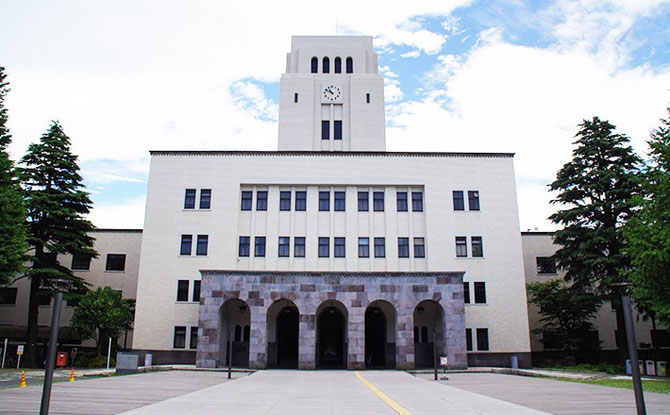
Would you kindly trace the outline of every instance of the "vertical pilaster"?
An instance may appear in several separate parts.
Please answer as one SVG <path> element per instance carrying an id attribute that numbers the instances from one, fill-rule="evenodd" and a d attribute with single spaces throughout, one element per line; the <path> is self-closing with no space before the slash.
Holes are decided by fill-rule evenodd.
<path id="1" fill-rule="evenodd" d="M 263 299 L 259 299 L 259 306 L 251 306 L 250 309 L 251 314 L 250 331 L 249 358 L 249 367 L 257 369 L 265 369 L 267 366 L 267 309 L 263 305 Z"/>
<path id="2" fill-rule="evenodd" d="M 299 322 L 299 344 L 298 367 L 300 369 L 316 369 L 316 364 L 315 358 L 316 356 L 316 316 L 313 314 L 301 314 Z"/>
<path id="3" fill-rule="evenodd" d="M 365 307 L 349 307 L 348 313 L 348 348 L 347 365 L 348 369 L 365 369 Z"/>
<path id="4" fill-rule="evenodd" d="M 405 306 L 406 307 L 399 307 L 397 311 L 398 315 L 396 338 L 396 354 L 397 369 L 407 370 L 408 369 L 414 369 L 415 365 L 414 344 L 413 321 L 413 308 Z"/>

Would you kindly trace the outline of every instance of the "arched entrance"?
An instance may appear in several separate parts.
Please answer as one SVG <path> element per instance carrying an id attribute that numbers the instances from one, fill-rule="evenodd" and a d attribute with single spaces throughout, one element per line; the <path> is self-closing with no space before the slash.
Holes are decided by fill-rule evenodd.
<path id="1" fill-rule="evenodd" d="M 347 319 L 347 314 L 346 309 L 342 303 L 334 300 L 330 300 L 321 304 L 317 310 L 317 339 L 316 350 L 317 368 L 346 368 L 347 341 L 346 335 Z"/>
<path id="2" fill-rule="evenodd" d="M 426 300 L 421 302 L 415 307 L 414 314 L 414 332 L 415 368 L 433 367 L 436 353 L 439 355 L 443 353 L 444 342 L 441 340 L 445 333 L 442 305 L 432 300 Z"/>
<path id="3" fill-rule="evenodd" d="M 250 312 L 248 305 L 243 301 L 239 299 L 229 299 L 221 306 L 220 313 L 220 341 L 218 366 L 228 366 L 229 360 L 228 360 L 232 350 L 232 366 L 239 367 L 248 367 L 249 363 Z"/>
<path id="4" fill-rule="evenodd" d="M 270 367 L 293 368 L 298 368 L 299 334 L 299 311 L 295 304 L 289 300 L 282 299 L 274 302 L 268 309 L 267 319 L 268 339 L 268 364 Z"/>
<path id="5" fill-rule="evenodd" d="M 371 302 L 365 311 L 365 364 L 366 368 L 395 368 L 395 310 L 392 304 L 381 300 Z"/>

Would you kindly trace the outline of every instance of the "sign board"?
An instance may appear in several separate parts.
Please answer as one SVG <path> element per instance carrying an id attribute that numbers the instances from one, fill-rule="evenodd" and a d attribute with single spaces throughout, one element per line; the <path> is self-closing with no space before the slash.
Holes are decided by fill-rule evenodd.
<path id="1" fill-rule="evenodd" d="M 449 362 L 448 356 L 441 356 L 440 359 L 440 366 L 448 366 L 448 362 Z"/>
<path id="2" fill-rule="evenodd" d="M 17 355 L 22 355 L 24 352 L 24 346 L 22 345 L 18 345 L 17 348 Z"/>

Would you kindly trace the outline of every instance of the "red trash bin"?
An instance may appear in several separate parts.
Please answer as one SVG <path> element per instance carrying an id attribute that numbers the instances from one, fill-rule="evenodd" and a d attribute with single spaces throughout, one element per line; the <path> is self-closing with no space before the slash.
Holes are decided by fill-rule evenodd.
<path id="1" fill-rule="evenodd" d="M 59 367 L 66 367 L 68 364 L 68 353 L 66 352 L 57 352 L 56 366 Z"/>

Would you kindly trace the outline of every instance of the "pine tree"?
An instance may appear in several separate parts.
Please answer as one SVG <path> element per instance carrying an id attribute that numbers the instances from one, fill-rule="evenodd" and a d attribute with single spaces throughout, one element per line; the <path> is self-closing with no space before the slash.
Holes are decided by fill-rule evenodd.
<path id="1" fill-rule="evenodd" d="M 594 116 L 591 121 L 584 120 L 577 135 L 576 148 L 573 152 L 573 159 L 559 170 L 556 180 L 550 185 L 551 190 L 559 193 L 552 202 L 566 207 L 550 216 L 551 220 L 563 228 L 554 234 L 554 241 L 562 247 L 555 254 L 558 265 L 566 271 L 566 279 L 579 288 L 598 293 L 611 300 L 616 309 L 618 333 L 622 337 L 625 332 L 619 294 L 614 284 L 623 282 L 626 273 L 630 268 L 630 258 L 626 253 L 622 226 L 628 219 L 635 208 L 635 197 L 640 191 L 639 170 L 642 161 L 635 155 L 626 136 L 614 132 L 615 126 Z M 625 356 L 626 350 L 623 346 L 620 350 L 620 357 Z M 619 344 L 626 345 L 623 336 Z"/>
<path id="2" fill-rule="evenodd" d="M 26 357 L 29 363 L 36 364 L 35 346 L 37 338 L 38 304 L 38 296 L 41 290 L 53 291 L 54 285 L 65 281 L 65 289 L 75 291 L 85 289 L 84 280 L 73 275 L 69 269 L 58 263 L 57 254 L 86 255 L 94 258 L 97 254 L 92 248 L 94 240 L 89 234 L 95 227 L 84 217 L 89 211 L 92 203 L 82 183 L 76 156 L 71 153 L 69 139 L 58 122 L 53 122 L 47 132 L 41 136 L 40 142 L 31 144 L 22 160 L 21 176 L 27 213 L 28 241 L 33 250 L 31 258 L 31 266 L 27 274 L 30 279 L 30 292 Z"/>
<path id="3" fill-rule="evenodd" d="M 8 153 L 7 148 L 11 141 L 11 137 L 7 124 L 8 117 L 7 110 L 4 106 L 5 97 L 9 90 L 4 67 L 0 67 L 0 236 L 0 287 L 12 281 L 13 277 L 21 270 L 27 246 L 24 223 L 25 219 L 25 212 L 16 169 Z"/>

